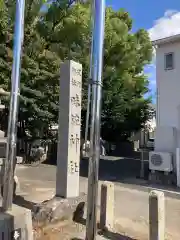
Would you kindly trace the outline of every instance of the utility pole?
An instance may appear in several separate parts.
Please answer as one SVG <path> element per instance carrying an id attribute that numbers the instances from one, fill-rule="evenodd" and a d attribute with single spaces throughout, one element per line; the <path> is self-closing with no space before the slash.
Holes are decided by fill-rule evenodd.
<path id="1" fill-rule="evenodd" d="M 101 102 L 102 80 L 103 58 L 104 32 L 105 22 L 105 0 L 93 0 L 93 17 L 94 21 L 93 27 L 92 61 L 92 96 L 91 119 L 90 145 L 89 169 L 88 184 L 88 198 L 87 215 L 86 236 L 86 240 L 95 240 L 96 236 L 97 220 L 97 208 L 98 186 L 98 173 L 99 169 L 100 149 L 100 132 L 101 110 Z"/>
<path id="2" fill-rule="evenodd" d="M 20 87 L 20 79 L 21 57 L 22 47 L 24 35 L 24 16 L 25 4 L 25 0 L 16 0 L 16 10 L 15 25 L 14 42 L 13 63 L 11 79 L 11 96 L 9 113 L 8 126 L 8 131 L 7 148 L 6 153 L 5 170 L 4 174 L 3 193 L 3 201 L 2 206 L 4 211 L 11 210 L 12 206 L 14 187 L 14 171 L 16 163 L 16 152 L 17 130 L 17 122 L 19 101 Z"/>

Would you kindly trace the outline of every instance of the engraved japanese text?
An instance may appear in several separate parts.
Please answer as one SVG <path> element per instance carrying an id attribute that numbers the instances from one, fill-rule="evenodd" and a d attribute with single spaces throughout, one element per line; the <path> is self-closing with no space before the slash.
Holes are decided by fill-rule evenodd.
<path id="1" fill-rule="evenodd" d="M 76 87 L 81 87 L 81 81 L 75 80 L 77 79 L 72 78 L 72 85 Z"/>
<path id="2" fill-rule="evenodd" d="M 77 114 L 72 114 L 71 116 L 71 120 L 73 125 L 80 125 L 80 116 Z"/>
<path id="3" fill-rule="evenodd" d="M 77 107 L 79 107 L 81 104 L 80 105 L 81 101 L 80 103 L 80 98 L 78 94 L 74 95 L 76 96 L 71 97 L 71 103 Z"/>

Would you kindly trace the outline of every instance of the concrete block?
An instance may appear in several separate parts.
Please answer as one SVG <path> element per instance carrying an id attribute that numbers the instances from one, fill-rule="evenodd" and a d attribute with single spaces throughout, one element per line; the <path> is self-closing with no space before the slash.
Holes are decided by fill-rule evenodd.
<path id="1" fill-rule="evenodd" d="M 153 191 L 150 192 L 149 197 L 149 240 L 165 240 L 165 204 L 164 193 L 162 192 L 153 190 Z"/>
<path id="2" fill-rule="evenodd" d="M 100 229 L 103 229 L 112 230 L 114 226 L 114 184 L 110 182 L 104 182 L 101 186 L 101 197 L 100 214 Z"/>
<path id="3" fill-rule="evenodd" d="M 28 209 L 15 205 L 13 205 L 11 210 L 4 213 L 2 211 L 0 214 L 0 239 L 3 240 L 13 240 L 11 239 L 20 240 L 33 240 L 33 233 L 32 222 L 31 211 Z"/>
<path id="4" fill-rule="evenodd" d="M 16 156 L 17 164 L 22 164 L 23 162 L 23 157 L 19 156 Z"/>
<path id="5" fill-rule="evenodd" d="M 5 132 L 1 130 L 0 131 L 0 138 L 4 138 L 5 136 Z"/>

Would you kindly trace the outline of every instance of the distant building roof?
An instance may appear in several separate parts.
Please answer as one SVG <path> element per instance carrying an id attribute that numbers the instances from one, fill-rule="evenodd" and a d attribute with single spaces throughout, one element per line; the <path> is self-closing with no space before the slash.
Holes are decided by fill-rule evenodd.
<path id="1" fill-rule="evenodd" d="M 156 112 L 156 104 L 151 104 L 153 103 L 149 104 L 149 108 L 154 112 Z"/>
<path id="2" fill-rule="evenodd" d="M 159 46 L 164 44 L 171 43 L 180 42 L 180 34 L 176 34 L 178 35 L 175 35 L 159 39 L 152 41 L 152 44 L 155 46 Z"/>
<path id="3" fill-rule="evenodd" d="M 0 88 L 0 96 L 6 96 L 10 95 L 10 92 L 5 91 L 3 88 Z"/>
<path id="4" fill-rule="evenodd" d="M 5 105 L 0 104 L 0 110 L 1 110 L 5 109 Z"/>

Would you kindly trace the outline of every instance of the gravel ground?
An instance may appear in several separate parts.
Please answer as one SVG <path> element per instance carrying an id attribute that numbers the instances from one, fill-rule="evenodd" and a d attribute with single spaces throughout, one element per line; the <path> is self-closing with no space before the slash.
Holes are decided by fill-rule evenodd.
<path id="1" fill-rule="evenodd" d="M 85 226 L 80 224 L 76 223 L 63 222 L 52 226 L 47 226 L 49 227 L 45 229 L 39 228 L 35 228 L 35 240 L 61 240 L 59 239 L 66 240 L 81 240 L 85 239 L 85 230 L 86 232 Z M 145 238 L 141 238 L 137 239 L 138 238 L 132 238 L 125 235 L 127 234 L 111 233 L 109 232 L 108 234 L 107 232 L 101 233 L 99 231 L 99 234 L 97 238 L 97 240 L 103 239 L 120 240 L 146 240 Z"/>
<path id="2" fill-rule="evenodd" d="M 49 226 L 43 229 L 43 228 L 34 227 L 34 230 L 35 236 L 34 240 L 84 240 L 85 238 L 86 227 L 84 225 L 72 222 L 66 221 L 53 225 Z M 115 225 L 115 229 L 117 229 L 110 232 L 102 232 L 98 231 L 98 236 L 97 234 L 96 240 L 108 240 L 106 239 L 113 240 L 148 240 L 148 239 L 147 235 L 142 232 L 138 231 L 137 231 L 132 227 L 134 226 L 129 225 L 125 228 L 119 225 Z M 167 235 L 166 234 L 165 240 L 174 240 L 173 236 Z"/>
<path id="3" fill-rule="evenodd" d="M 148 240 L 148 226 L 149 216 L 148 212 L 149 206 L 148 207 L 149 196 L 148 192 L 153 189 L 152 186 L 149 186 L 139 183 L 133 178 L 128 180 L 130 184 L 120 181 L 114 180 L 115 188 L 115 199 L 114 208 L 116 229 L 119 234 L 112 234 L 108 239 L 132 240 L 136 239 L 139 240 Z M 38 167 L 30 167 L 22 166 L 17 169 L 17 175 L 21 184 L 22 193 L 20 193 L 21 205 L 30 208 L 35 203 L 39 203 L 45 200 L 51 199 L 54 195 L 55 189 L 56 167 L 46 165 L 42 165 Z M 179 225 L 180 219 L 180 194 L 179 190 L 174 191 L 170 189 L 165 191 L 165 204 L 166 226 L 166 240 L 180 240 L 180 231 Z M 80 225 L 67 223 L 63 227 L 60 225 L 50 227 L 47 229 L 37 229 L 36 233 L 42 232 L 36 238 L 36 240 L 46 240 L 50 239 L 55 240 L 73 239 L 81 233 L 85 231 L 85 227 Z M 87 192 L 87 177 L 80 177 L 80 192 Z M 112 163 L 118 172 L 119 168 L 122 172 L 121 166 L 114 163 Z M 111 170 L 108 163 L 106 169 L 110 176 L 109 170 Z M 129 239 L 126 237 L 122 238 L 122 235 L 128 235 Z M 108 180 L 104 176 L 104 180 Z M 99 187 L 102 182 L 99 182 Z M 100 197 L 98 202 L 100 203 Z M 105 167 L 104 172 L 105 174 Z"/>

